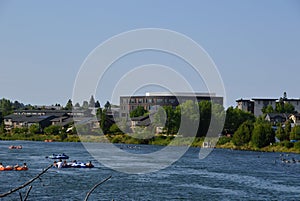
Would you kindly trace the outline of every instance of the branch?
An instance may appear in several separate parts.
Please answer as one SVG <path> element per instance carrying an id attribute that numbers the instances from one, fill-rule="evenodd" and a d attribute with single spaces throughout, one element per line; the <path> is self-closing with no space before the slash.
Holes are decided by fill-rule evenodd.
<path id="1" fill-rule="evenodd" d="M 53 166 L 52 164 L 50 165 L 35 177 L 27 182 L 20 186 L 5 193 L 1 194 L 0 193 L 0 198 L 3 197 L 4 197 L 13 193 L 14 192 L 15 192 L 25 187 L 37 179 L 49 169 Z"/>
<path id="2" fill-rule="evenodd" d="M 87 194 L 84 200 L 85 201 L 87 201 L 89 196 L 90 196 L 90 195 L 97 187 L 111 178 L 112 177 L 110 174 L 110 176 L 106 178 L 100 182 L 95 185 Z"/>
<path id="3" fill-rule="evenodd" d="M 32 186 L 30 186 L 29 189 L 28 189 L 24 199 L 24 201 L 26 201 L 32 188 Z"/>

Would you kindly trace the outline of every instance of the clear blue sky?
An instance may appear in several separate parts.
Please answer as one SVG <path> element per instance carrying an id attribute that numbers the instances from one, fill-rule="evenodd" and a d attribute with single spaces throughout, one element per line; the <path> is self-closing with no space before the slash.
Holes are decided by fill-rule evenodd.
<path id="1" fill-rule="evenodd" d="M 117 34 L 134 29 L 151 27 L 169 29 L 182 33 L 193 39 L 205 49 L 217 65 L 222 77 L 227 95 L 227 106 L 235 106 L 235 100 L 242 97 L 280 97 L 286 90 L 288 97 L 300 98 L 299 82 L 300 70 L 300 2 L 295 0 L 277 1 L 278 0 L 229 1 L 132 1 L 127 1 L 0 1 L 0 98 L 6 98 L 32 104 L 53 104 L 58 103 L 65 105 L 68 99 L 72 97 L 73 84 L 80 67 L 87 55 L 102 42 Z M 108 98 L 99 96 L 102 106 Z"/>

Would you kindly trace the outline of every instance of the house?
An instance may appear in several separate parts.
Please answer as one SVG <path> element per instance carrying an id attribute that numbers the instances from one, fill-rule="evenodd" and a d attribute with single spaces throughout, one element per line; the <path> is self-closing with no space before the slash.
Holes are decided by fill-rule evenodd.
<path id="1" fill-rule="evenodd" d="M 14 128 L 26 127 L 30 127 L 30 125 L 35 124 L 39 124 L 39 125 L 42 131 L 45 127 L 52 125 L 58 125 L 64 127 L 73 123 L 73 117 L 80 117 L 82 118 L 88 115 L 90 116 L 90 111 L 84 110 L 73 110 L 75 111 L 67 110 L 54 110 L 50 109 L 52 110 L 17 110 L 13 112 L 13 114 L 5 116 L 4 119 L 4 125 L 6 130 L 10 130 Z"/>
<path id="2" fill-rule="evenodd" d="M 50 120 L 53 119 L 53 116 L 43 115 L 20 115 L 12 114 L 4 117 L 4 125 L 6 130 L 10 130 L 14 128 L 29 127 L 34 124 L 38 124 L 41 130 L 46 127 L 50 125 L 52 125 L 51 124 Z"/>
<path id="3" fill-rule="evenodd" d="M 289 118 L 287 114 L 281 113 L 267 113 L 265 117 L 265 120 L 268 121 L 274 125 L 278 124 L 276 123 L 280 123 L 282 124 L 286 122 Z"/>
<path id="4" fill-rule="evenodd" d="M 146 127 L 150 125 L 151 123 L 151 121 L 149 115 L 146 116 L 134 117 L 131 118 L 131 128 L 142 127 Z"/>

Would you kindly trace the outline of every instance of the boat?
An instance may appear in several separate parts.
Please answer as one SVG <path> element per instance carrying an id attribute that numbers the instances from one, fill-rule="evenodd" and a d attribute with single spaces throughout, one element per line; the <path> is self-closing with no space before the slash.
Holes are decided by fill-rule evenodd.
<path id="1" fill-rule="evenodd" d="M 11 145 L 10 147 L 9 145 L 9 149 L 22 149 L 22 145 L 18 145 L 18 146 Z"/>
<path id="2" fill-rule="evenodd" d="M 55 159 L 69 159 L 69 156 L 68 156 L 63 153 L 61 154 L 53 154 L 49 156 L 46 156 L 46 158 Z"/>
<path id="3" fill-rule="evenodd" d="M 88 164 L 80 162 L 76 162 L 69 165 L 71 166 L 69 167 L 74 168 L 92 168 L 95 166 L 91 164 Z"/>
<path id="4" fill-rule="evenodd" d="M 93 168 L 94 166 L 93 164 L 89 162 L 90 163 L 76 162 L 71 162 L 67 163 L 65 162 L 59 167 L 62 168 Z M 56 165 L 52 166 L 58 168 L 58 166 Z"/>

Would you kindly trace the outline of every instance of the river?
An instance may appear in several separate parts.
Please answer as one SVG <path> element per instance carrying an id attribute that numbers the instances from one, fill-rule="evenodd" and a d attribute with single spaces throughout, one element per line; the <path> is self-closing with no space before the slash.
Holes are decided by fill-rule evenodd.
<path id="1" fill-rule="evenodd" d="M 0 194 L 20 185 L 37 175 L 53 161 L 45 157 L 54 153 L 65 153 L 70 156 L 70 160 L 76 160 L 84 162 L 92 161 L 95 167 L 90 169 L 80 168 L 57 169 L 53 168 L 49 170 L 37 180 L 32 183 L 32 189 L 28 200 L 68 200 L 72 201 L 84 199 L 88 191 L 97 183 L 112 174 L 111 179 L 101 185 L 90 195 L 89 200 L 125 201 L 134 200 L 148 201 L 183 200 L 282 200 L 300 200 L 300 163 L 282 163 L 280 158 L 300 160 L 300 154 L 270 153 L 216 149 L 205 159 L 199 160 L 199 148 L 190 148 L 184 156 L 167 168 L 156 172 L 145 174 L 128 174 L 116 171 L 106 167 L 94 159 L 81 143 L 40 142 L 20 141 L 0 141 L 0 161 L 5 165 L 11 165 L 27 163 L 29 171 L 0 171 L 1 187 Z M 147 153 L 161 149 L 161 146 L 145 145 L 116 145 L 123 149 L 134 149 L 136 154 Z M 18 193 L 14 193 L 2 199 L 3 201 L 20 200 Z M 7 149 L 11 145 L 21 145 L 24 149 L 14 150 Z M 24 197 L 28 187 L 20 191 Z"/>

